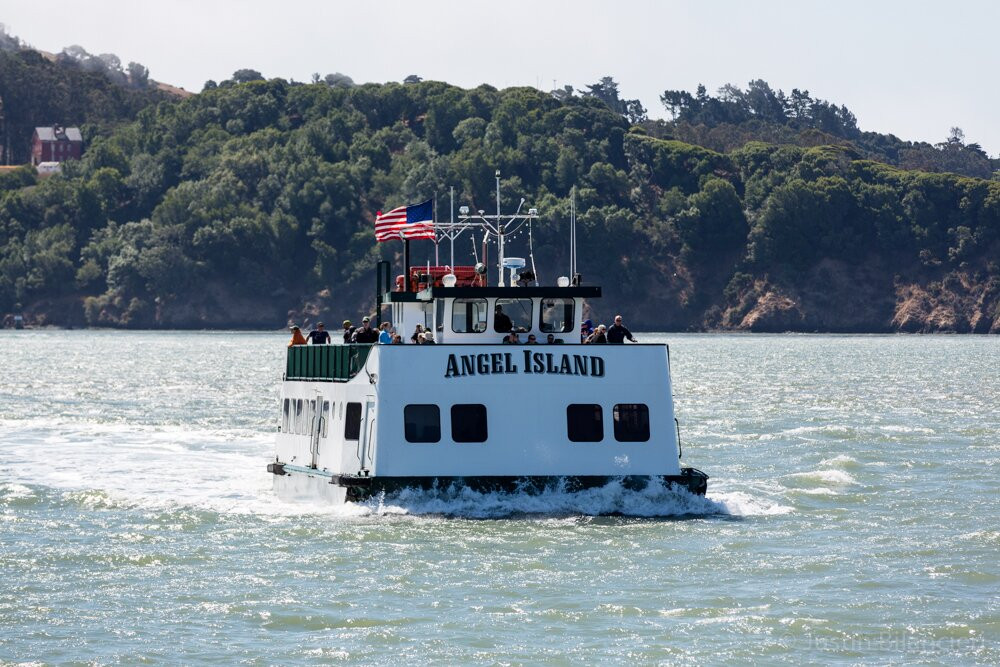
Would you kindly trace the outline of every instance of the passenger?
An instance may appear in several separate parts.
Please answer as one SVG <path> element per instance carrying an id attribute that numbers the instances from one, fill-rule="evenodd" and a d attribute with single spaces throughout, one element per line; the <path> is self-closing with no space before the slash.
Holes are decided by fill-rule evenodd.
<path id="1" fill-rule="evenodd" d="M 392 333 L 392 344 L 396 345 L 397 344 L 401 345 L 403 342 L 402 338 L 398 333 L 394 333 L 393 335 Z"/>
<path id="2" fill-rule="evenodd" d="M 606 327 L 602 324 L 595 329 L 594 333 L 589 336 L 585 342 L 585 344 L 607 344 Z"/>
<path id="3" fill-rule="evenodd" d="M 594 333 L 594 328 L 591 319 L 585 319 L 581 326 L 581 342 L 586 342 L 587 338 Z"/>
<path id="4" fill-rule="evenodd" d="M 356 330 L 353 337 L 352 342 L 359 344 L 373 344 L 378 341 L 379 335 L 377 331 L 371 327 L 369 316 L 365 316 L 362 321 L 362 327 Z"/>
<path id="5" fill-rule="evenodd" d="M 555 334 L 549 333 L 546 340 L 546 344 L 554 344 L 556 339 L 555 339 L 554 335 Z"/>
<path id="6" fill-rule="evenodd" d="M 626 338 L 633 343 L 637 342 L 629 330 L 622 323 L 622 315 L 617 315 L 614 320 L 614 324 L 607 331 L 607 342 L 610 344 L 623 344 Z"/>
<path id="7" fill-rule="evenodd" d="M 511 340 L 511 344 L 515 344 L 518 345 L 523 344 L 519 337 L 519 333 L 513 330 L 510 335 Z"/>
<path id="8" fill-rule="evenodd" d="M 331 340 L 329 332 L 326 332 L 323 321 L 316 324 L 316 329 L 310 332 L 307 336 L 309 343 L 316 345 L 321 344 L 330 344 Z"/>
<path id="9" fill-rule="evenodd" d="M 494 325 L 495 332 L 506 333 L 511 332 L 513 328 L 513 323 L 510 317 L 502 311 L 502 306 L 498 304 L 495 308 Z"/>
<path id="10" fill-rule="evenodd" d="M 527 340 L 526 344 L 533 345 L 538 343 L 536 336 L 533 334 L 529 334 Z"/>
<path id="11" fill-rule="evenodd" d="M 435 343 L 432 331 L 425 331 L 423 335 L 423 345 L 434 345 Z"/>
<path id="12" fill-rule="evenodd" d="M 292 336 L 291 340 L 288 345 L 288 347 L 303 345 L 307 345 L 307 340 L 302 334 L 300 328 L 294 325 L 291 328 Z"/>
<path id="13" fill-rule="evenodd" d="M 352 325 L 351 320 L 343 320 L 343 340 L 346 345 L 352 342 L 353 336 L 355 329 Z"/>
<path id="14" fill-rule="evenodd" d="M 415 328 L 414 332 L 410 339 L 412 343 L 417 344 L 422 344 L 422 334 L 424 333 L 424 329 L 423 325 L 417 324 Z"/>
<path id="15" fill-rule="evenodd" d="M 381 344 L 392 344 L 392 336 L 389 330 L 390 328 L 390 322 L 382 322 L 379 327 L 380 332 L 378 336 L 378 342 Z"/>

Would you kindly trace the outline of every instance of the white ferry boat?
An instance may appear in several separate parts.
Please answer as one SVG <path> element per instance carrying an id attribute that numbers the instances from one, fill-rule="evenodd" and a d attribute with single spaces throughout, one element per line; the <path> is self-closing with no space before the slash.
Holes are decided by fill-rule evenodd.
<path id="1" fill-rule="evenodd" d="M 580 344 L 584 301 L 601 297 L 601 287 L 579 285 L 579 278 L 560 277 L 554 286 L 531 285 L 535 275 L 521 258 L 504 258 L 504 240 L 517 225 L 532 224 L 537 211 L 502 217 L 498 215 L 470 214 L 463 206 L 459 222 L 435 223 L 435 233 L 452 240 L 465 229 L 479 229 L 498 243 L 497 286 L 488 285 L 486 265 L 412 267 L 392 282 L 388 262 L 378 263 L 376 321 L 386 315 L 407 344 L 300 345 L 289 347 L 280 396 L 280 420 L 274 461 L 268 465 L 279 498 L 322 497 L 336 502 L 355 501 L 409 487 L 430 488 L 463 485 L 479 490 L 535 492 L 556 486 L 571 492 L 620 479 L 627 488 L 640 489 L 653 482 L 705 495 L 708 475 L 680 464 L 679 426 L 674 414 L 668 345 L 660 344 Z M 434 344 L 410 345 L 409 334 L 419 325 L 434 333 Z M 524 338 L 533 333 L 540 344 L 505 344 L 510 328 Z"/>

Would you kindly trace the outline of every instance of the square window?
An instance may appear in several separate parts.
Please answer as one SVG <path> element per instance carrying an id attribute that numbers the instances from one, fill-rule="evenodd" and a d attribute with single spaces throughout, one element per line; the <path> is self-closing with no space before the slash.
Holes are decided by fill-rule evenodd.
<path id="1" fill-rule="evenodd" d="M 485 442 L 488 436 L 487 415 L 485 406 L 480 404 L 458 404 L 451 407 L 451 418 L 452 438 L 454 442 L 464 443 Z"/>
<path id="2" fill-rule="evenodd" d="M 406 441 L 413 443 L 435 443 L 440 441 L 440 411 L 437 405 L 424 404 L 420 405 L 408 405 L 404 407 L 404 432 Z"/>
<path id="3" fill-rule="evenodd" d="M 603 440 L 603 414 L 602 407 L 598 404 L 574 404 L 567 407 L 567 417 L 568 439 L 573 442 L 599 442 Z"/>
<path id="4" fill-rule="evenodd" d="M 649 440 L 650 436 L 648 407 L 644 404 L 616 404 L 613 409 L 614 432 L 616 440 L 622 442 L 644 442 Z"/>

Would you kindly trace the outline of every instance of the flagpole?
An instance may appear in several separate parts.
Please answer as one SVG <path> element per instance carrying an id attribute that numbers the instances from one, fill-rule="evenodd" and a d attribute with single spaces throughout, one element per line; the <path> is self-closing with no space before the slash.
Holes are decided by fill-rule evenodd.
<path id="1" fill-rule="evenodd" d="M 404 249 L 404 292 L 411 292 L 410 273 L 410 249 L 409 244 L 410 242 L 408 238 L 403 237 Z"/>
<path id="2" fill-rule="evenodd" d="M 435 266 L 440 266 L 439 255 L 439 240 L 437 236 L 436 225 L 436 191 L 432 200 L 432 223 L 435 227 L 435 236 L 434 240 L 435 246 Z"/>

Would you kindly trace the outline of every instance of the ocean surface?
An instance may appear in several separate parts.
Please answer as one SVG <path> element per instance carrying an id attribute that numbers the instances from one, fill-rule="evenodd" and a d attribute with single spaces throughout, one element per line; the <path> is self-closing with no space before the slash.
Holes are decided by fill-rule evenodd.
<path id="1" fill-rule="evenodd" d="M 328 664 L 333 663 L 664 663 L 711 664 L 1000 663 L 1000 337 L 642 334 L 642 340 L 670 343 L 685 462 L 712 475 L 707 499 L 665 491 L 627 492 L 616 484 L 576 495 L 554 492 L 540 496 L 415 492 L 337 508 L 277 501 L 266 468 L 277 423 L 277 385 L 284 363 L 285 334 L 214 332 L 1 331 L 0 341 L 0 663 Z"/>

